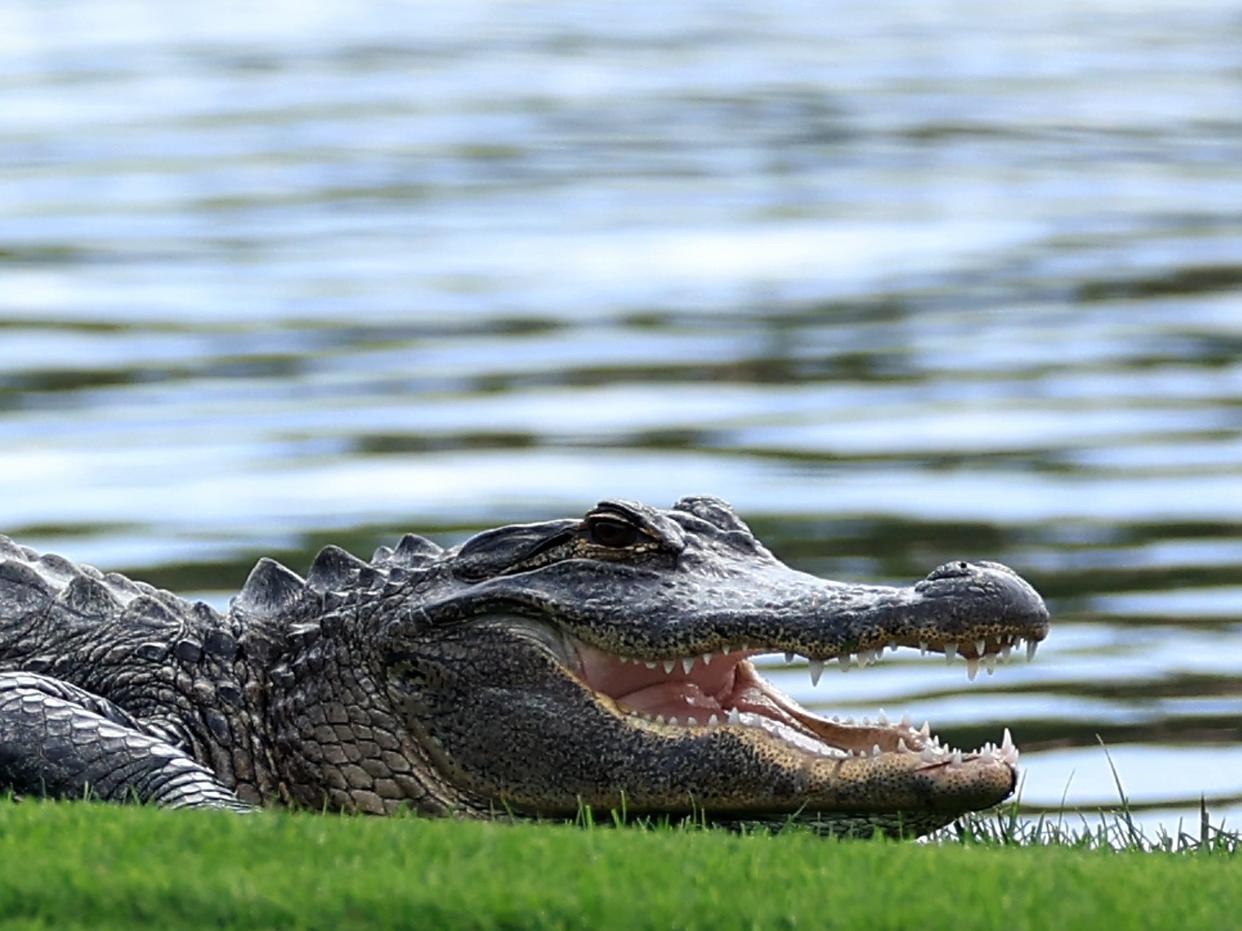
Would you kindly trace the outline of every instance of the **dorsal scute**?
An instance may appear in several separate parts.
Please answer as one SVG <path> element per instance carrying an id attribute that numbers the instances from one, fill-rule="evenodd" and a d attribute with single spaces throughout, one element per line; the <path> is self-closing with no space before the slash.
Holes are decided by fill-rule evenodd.
<path id="1" fill-rule="evenodd" d="M 77 579 L 82 577 L 82 569 L 67 559 L 58 555 L 49 553 L 40 556 L 37 561 L 37 570 L 44 578 L 49 580 L 58 588 L 66 585 Z"/>
<path id="2" fill-rule="evenodd" d="M 0 602 L 11 605 L 15 608 L 14 612 L 19 616 L 31 613 L 44 607 L 55 597 L 55 590 L 51 582 L 47 579 L 33 566 L 19 558 L 0 560 Z"/>
<path id="3" fill-rule="evenodd" d="M 323 548 L 314 559 L 307 577 L 307 584 L 314 590 L 320 593 L 346 588 L 366 570 L 371 569 L 367 563 L 335 545 L 328 545 Z"/>
<path id="4" fill-rule="evenodd" d="M 17 543 L 7 536 L 0 534 L 0 561 L 9 560 L 16 560 L 24 562 L 29 562 L 38 558 L 38 554 L 34 551 Z"/>
<path id="5" fill-rule="evenodd" d="M 137 599 L 145 597 L 159 607 L 140 605 L 134 616 L 147 616 L 160 621 L 167 616 L 180 619 L 187 609 L 185 603 L 173 594 L 114 572 L 104 573 L 89 565 L 75 563 L 56 554 L 42 554 L 14 543 L 8 537 L 0 537 L 0 613 L 19 616 L 46 611 L 52 623 L 94 624 L 119 616 Z"/>
<path id="6" fill-rule="evenodd" d="M 103 574 L 103 580 L 124 603 L 141 593 L 137 584 L 126 576 L 120 573 L 111 571 Z"/>
<path id="7" fill-rule="evenodd" d="M 413 533 L 407 533 L 401 539 L 392 554 L 391 561 L 395 564 L 409 568 L 416 568 L 436 559 L 442 555 L 443 549 L 431 540 Z"/>
<path id="8" fill-rule="evenodd" d="M 263 557 L 256 564 L 238 595 L 232 600 L 232 607 L 248 615 L 256 617 L 274 617 L 288 613 L 300 606 L 312 594 L 304 579 L 272 558 Z"/>
<path id="9" fill-rule="evenodd" d="M 125 617 L 127 621 L 138 622 L 154 626 L 173 626 L 179 622 L 178 614 L 170 609 L 162 600 L 148 594 L 144 593 L 131 599 L 125 607 Z"/>
<path id="10" fill-rule="evenodd" d="M 80 574 L 73 578 L 57 597 L 57 604 L 72 613 L 84 617 L 102 617 L 110 615 L 121 608 L 121 603 L 105 583 L 85 574 Z"/>

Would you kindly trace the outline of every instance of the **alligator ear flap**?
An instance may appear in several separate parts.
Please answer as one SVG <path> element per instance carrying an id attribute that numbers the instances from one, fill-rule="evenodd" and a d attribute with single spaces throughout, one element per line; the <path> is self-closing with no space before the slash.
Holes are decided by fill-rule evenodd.
<path id="1" fill-rule="evenodd" d="M 367 563 L 335 545 L 328 545 L 319 552 L 312 564 L 306 582 L 312 590 L 321 593 L 345 588 L 364 571 L 371 568 Z"/>
<path id="2" fill-rule="evenodd" d="M 438 545 L 424 537 L 411 533 L 406 533 L 400 540 L 392 556 L 393 563 L 409 568 L 417 568 L 437 558 L 443 553 L 443 549 Z"/>
<path id="3" fill-rule="evenodd" d="M 453 573 L 463 579 L 477 580 L 498 575 L 544 551 L 568 540 L 579 526 L 579 521 L 571 518 L 541 523 L 514 525 L 481 532 L 463 543 L 453 561 Z"/>
<path id="4" fill-rule="evenodd" d="M 250 615 L 260 617 L 272 617 L 287 613 L 297 606 L 307 592 L 306 583 L 301 577 L 279 563 L 267 557 L 263 557 L 258 561 L 240 592 L 233 600 L 231 607 Z"/>

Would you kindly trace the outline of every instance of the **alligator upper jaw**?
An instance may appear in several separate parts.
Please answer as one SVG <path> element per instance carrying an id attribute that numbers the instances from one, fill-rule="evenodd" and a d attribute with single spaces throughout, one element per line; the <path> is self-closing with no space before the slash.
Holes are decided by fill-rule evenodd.
<path id="1" fill-rule="evenodd" d="M 660 662 L 634 660 L 600 650 L 569 637 L 567 646 L 571 671 L 604 702 L 634 721 L 636 726 L 657 728 L 672 733 L 689 729 L 736 727 L 761 730 L 767 737 L 809 758 L 875 757 L 886 753 L 915 755 L 928 767 L 957 767 L 974 760 L 1016 767 L 1019 754 L 1006 728 L 999 744 L 988 744 L 976 751 L 965 752 L 943 745 L 926 722 L 918 729 L 907 719 L 890 723 L 881 713 L 875 722 L 829 719 L 810 713 L 760 675 L 748 657 L 767 651 L 749 649 Z M 994 659 L 1001 651 L 999 645 L 990 654 L 982 647 L 974 658 Z"/>

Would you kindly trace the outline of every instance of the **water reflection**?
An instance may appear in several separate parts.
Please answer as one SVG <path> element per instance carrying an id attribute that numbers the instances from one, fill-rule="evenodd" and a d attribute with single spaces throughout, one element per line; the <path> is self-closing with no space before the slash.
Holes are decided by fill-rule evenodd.
<path id="1" fill-rule="evenodd" d="M 723 17 L 710 5 L 594 7 L 464 3 L 420 10 L 417 24 L 390 11 L 329 2 L 207 16 L 139 1 L 56 7 L 20 0 L 0 10 L 0 333 L 0 529 L 31 545 L 141 576 L 223 606 L 259 554 L 302 566 L 327 541 L 363 554 L 413 528 L 450 543 L 493 523 L 579 513 L 600 497 L 624 495 L 665 504 L 688 492 L 727 496 L 780 555 L 805 570 L 845 579 L 906 582 L 951 557 L 997 558 L 1021 569 L 1048 595 L 1058 623 L 1038 658 L 967 686 L 962 667 L 894 654 L 879 668 L 810 684 L 798 669 L 772 673 L 810 705 L 862 716 L 881 707 L 932 718 L 960 745 L 995 739 L 1008 722 L 1027 754 L 1026 802 L 1034 810 L 1112 800 L 1101 736 L 1144 817 L 1193 820 L 1199 796 L 1237 812 L 1242 786 L 1234 750 L 1242 734 L 1242 418 L 1242 222 L 1234 193 L 1242 150 L 1234 66 L 1242 25 L 1228 3 L 1127 9 L 1087 2 L 1013 11 L 976 5 L 844 5 L 829 20 L 780 2 Z"/>

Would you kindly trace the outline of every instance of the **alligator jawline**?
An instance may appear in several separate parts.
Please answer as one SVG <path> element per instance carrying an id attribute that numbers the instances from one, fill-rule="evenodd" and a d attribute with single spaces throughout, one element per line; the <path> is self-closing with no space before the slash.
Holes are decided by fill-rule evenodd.
<path id="1" fill-rule="evenodd" d="M 693 730 L 739 727 L 758 730 L 808 757 L 841 759 L 892 753 L 917 753 L 928 767 L 952 766 L 987 755 L 1016 768 L 1018 753 L 1006 728 L 1000 744 L 965 753 L 943 745 L 927 724 L 915 729 L 907 718 L 893 725 L 881 714 L 877 723 L 822 718 L 806 710 L 757 673 L 749 658 L 769 651 L 749 649 L 709 654 L 696 659 L 652 662 L 629 658 L 595 648 L 567 635 L 567 652 L 573 655 L 569 671 L 603 703 L 623 714 L 636 726 L 652 728 L 671 735 Z"/>

